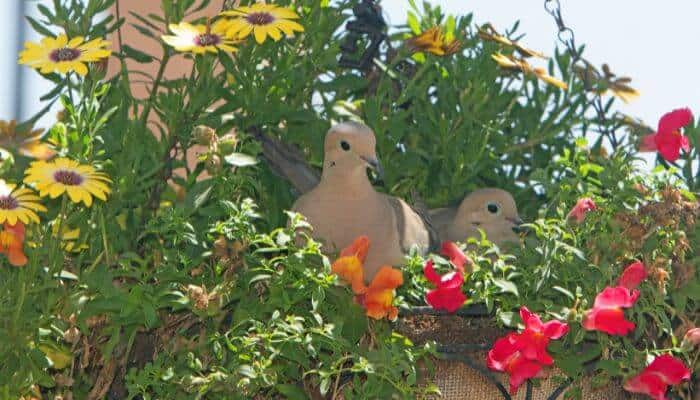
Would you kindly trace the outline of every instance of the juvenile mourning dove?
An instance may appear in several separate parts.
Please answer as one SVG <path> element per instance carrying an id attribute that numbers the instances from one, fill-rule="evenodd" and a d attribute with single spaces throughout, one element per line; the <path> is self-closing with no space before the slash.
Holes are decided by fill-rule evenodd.
<path id="1" fill-rule="evenodd" d="M 441 241 L 463 241 L 470 237 L 480 238 L 479 228 L 483 230 L 486 234 L 487 239 L 499 245 L 508 242 L 517 242 L 522 221 L 518 214 L 516 203 L 511 194 L 503 190 L 495 188 L 483 188 L 475 191 L 466 196 L 457 208 L 452 207 L 430 210 L 430 217 L 439 234 Z"/>
<path id="2" fill-rule="evenodd" d="M 326 135 L 324 146 L 324 161 L 321 179 L 317 186 L 296 201 L 291 209 L 305 216 L 313 228 L 312 237 L 321 241 L 334 252 L 351 244 L 357 237 L 365 235 L 369 238 L 370 246 L 364 265 L 364 280 L 369 283 L 382 265 L 402 265 L 406 252 L 415 245 L 422 254 L 426 254 L 435 243 L 437 235 L 431 235 L 431 226 L 418 213 L 402 200 L 376 191 L 368 179 L 366 169 L 371 168 L 381 176 L 382 170 L 375 152 L 376 139 L 372 130 L 365 125 L 353 122 L 346 122 L 333 126 Z"/>

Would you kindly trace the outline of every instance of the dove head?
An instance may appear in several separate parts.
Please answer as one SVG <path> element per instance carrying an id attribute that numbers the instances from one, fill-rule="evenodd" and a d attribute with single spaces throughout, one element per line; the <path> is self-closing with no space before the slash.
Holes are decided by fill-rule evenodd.
<path id="1" fill-rule="evenodd" d="M 324 159 L 323 176 L 331 176 L 346 177 L 350 178 L 354 177 L 366 180 L 366 169 L 371 168 L 380 176 L 384 173 L 376 154 L 376 139 L 373 131 L 365 125 L 357 122 L 345 122 L 333 126 L 326 135 L 324 146 Z"/>
<path id="2" fill-rule="evenodd" d="M 509 192 L 495 188 L 486 188 L 474 191 L 465 198 L 460 205 L 453 226 L 453 235 L 462 235 L 459 240 L 463 240 L 471 233 L 478 232 L 479 228 L 485 232 L 488 239 L 497 244 L 509 241 L 517 242 L 520 226 L 523 222 L 518 213 L 517 206 L 513 197 Z"/>

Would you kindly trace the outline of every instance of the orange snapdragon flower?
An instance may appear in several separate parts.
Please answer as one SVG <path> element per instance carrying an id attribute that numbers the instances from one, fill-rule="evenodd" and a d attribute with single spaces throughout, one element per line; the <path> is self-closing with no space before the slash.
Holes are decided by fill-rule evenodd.
<path id="1" fill-rule="evenodd" d="M 25 229 L 24 224 L 18 221 L 16 224 L 12 225 L 7 222 L 3 224 L 3 229 L 0 233 L 0 254 L 6 254 L 11 265 L 18 267 L 24 266 L 28 261 L 23 251 L 23 244 L 25 236 Z"/>
<path id="2" fill-rule="evenodd" d="M 351 245 L 342 250 L 338 259 L 331 266 L 332 272 L 351 285 L 357 303 L 365 308 L 367 316 L 376 319 L 388 318 L 393 321 L 398 315 L 398 310 L 393 304 L 395 289 L 404 283 L 401 271 L 388 266 L 382 266 L 373 279 L 369 286 L 365 285 L 363 265 L 366 258 L 369 246 L 369 239 L 365 236 L 356 238 Z"/>

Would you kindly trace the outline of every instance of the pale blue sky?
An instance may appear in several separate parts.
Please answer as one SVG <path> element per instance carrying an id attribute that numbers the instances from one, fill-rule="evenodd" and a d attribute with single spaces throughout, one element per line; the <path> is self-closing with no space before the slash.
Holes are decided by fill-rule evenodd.
<path id="1" fill-rule="evenodd" d="M 653 127 L 661 114 L 674 108 L 687 106 L 700 114 L 700 77 L 698 73 L 700 57 L 696 42 L 700 36 L 700 2 L 696 0 L 641 1 L 637 0 L 561 0 L 565 22 L 575 31 L 577 42 L 587 44 L 586 57 L 596 65 L 607 62 L 616 73 L 632 77 L 634 87 L 641 91 L 641 97 L 628 105 L 621 105 L 622 111 L 641 118 Z M 552 19 L 544 10 L 542 0 L 432 0 L 431 4 L 441 4 L 447 12 L 458 15 L 473 12 L 477 23 L 491 22 L 500 30 L 510 27 L 515 20 L 521 20 L 520 32 L 525 33 L 524 44 L 552 55 L 556 40 L 556 28 Z M 15 98 L 13 89 L 16 81 L 17 29 L 19 7 L 24 1 L 34 14 L 36 1 L 22 0 L 2 0 L 0 4 L 0 29 L 3 39 L 0 43 L 0 72 L 4 78 L 0 83 L 0 119 L 14 118 Z M 405 0 L 383 0 L 382 4 L 392 24 L 404 23 L 409 3 Z M 26 90 L 37 94 L 46 92 L 48 86 L 35 71 L 24 68 L 21 81 Z M 41 108 L 36 94 L 22 104 L 24 118 Z M 29 39 L 37 39 L 25 23 L 25 33 Z M 51 114 L 40 123 L 46 125 L 54 118 Z"/>

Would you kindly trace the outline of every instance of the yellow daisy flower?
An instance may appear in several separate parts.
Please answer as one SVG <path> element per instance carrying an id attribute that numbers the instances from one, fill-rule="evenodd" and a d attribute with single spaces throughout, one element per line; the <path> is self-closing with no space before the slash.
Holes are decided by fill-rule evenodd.
<path id="1" fill-rule="evenodd" d="M 435 26 L 408 40 L 407 43 L 412 47 L 414 51 L 419 51 L 428 52 L 438 56 L 445 56 L 457 53 L 460 49 L 461 44 L 459 40 L 454 39 L 448 40 L 446 36 L 439 26 Z"/>
<path id="2" fill-rule="evenodd" d="M 283 33 L 287 36 L 293 36 L 295 31 L 304 32 L 303 26 L 293 20 L 300 18 L 293 10 L 271 4 L 256 3 L 250 6 L 245 6 L 239 7 L 233 10 L 221 12 L 221 15 L 226 16 L 237 17 L 226 21 L 228 28 L 226 32 L 227 36 L 234 38 L 242 39 L 248 37 L 252 32 L 257 43 L 262 44 L 269 35 L 275 42 L 281 39 Z"/>
<path id="3" fill-rule="evenodd" d="M 24 225 L 33 222 L 37 223 L 40 221 L 36 212 L 44 212 L 48 210 L 42 204 L 38 203 L 40 199 L 34 192 L 26 188 L 17 188 L 16 185 L 7 183 L 0 179 L 0 224 L 7 223 L 15 225 L 19 219 Z"/>
<path id="4" fill-rule="evenodd" d="M 74 71 L 83 77 L 89 71 L 84 63 L 97 61 L 109 57 L 112 51 L 106 48 L 111 43 L 98 38 L 84 43 L 84 38 L 79 36 L 69 40 L 64 33 L 55 38 L 46 37 L 42 39 L 40 43 L 26 42 L 25 49 L 19 54 L 19 63 L 37 69 L 43 74 L 51 73 L 56 71 L 64 74 L 70 71 Z"/>
<path id="5" fill-rule="evenodd" d="M 30 127 L 22 132 L 18 132 L 16 128 L 17 124 L 15 120 L 8 121 L 0 120 L 0 148 L 5 148 L 14 151 L 16 151 L 25 156 L 45 160 L 55 156 L 55 151 L 49 147 L 46 143 L 42 143 L 41 139 L 44 135 L 43 129 L 38 129 L 34 130 Z"/>
<path id="6" fill-rule="evenodd" d="M 178 24 L 170 24 L 169 29 L 175 35 L 163 35 L 162 38 L 164 42 L 181 52 L 190 52 L 196 54 L 203 54 L 207 52 L 217 53 L 219 49 L 229 52 L 234 52 L 238 50 L 233 46 L 236 42 L 227 38 L 225 34 L 228 26 L 226 21 L 221 20 L 216 22 L 211 26 L 199 24 L 200 25 L 192 25 L 186 22 L 181 22 Z"/>
<path id="7" fill-rule="evenodd" d="M 34 183 L 41 197 L 49 196 L 54 199 L 66 192 L 72 202 L 77 203 L 81 201 L 87 206 L 91 206 L 94 197 L 106 202 L 106 195 L 110 193 L 110 189 L 108 185 L 111 181 L 104 173 L 96 171 L 94 167 L 89 165 L 82 165 L 73 160 L 66 158 L 59 158 L 51 161 L 33 161 L 25 172 L 25 182 Z"/>
<path id="8" fill-rule="evenodd" d="M 559 79 L 552 76 L 548 75 L 545 69 L 531 66 L 528 62 L 523 59 L 519 59 L 511 55 L 507 56 L 500 53 L 496 53 L 491 56 L 499 66 L 507 70 L 516 71 L 520 71 L 526 74 L 533 74 L 539 79 L 549 84 L 564 90 L 568 90 L 568 85 Z"/>

